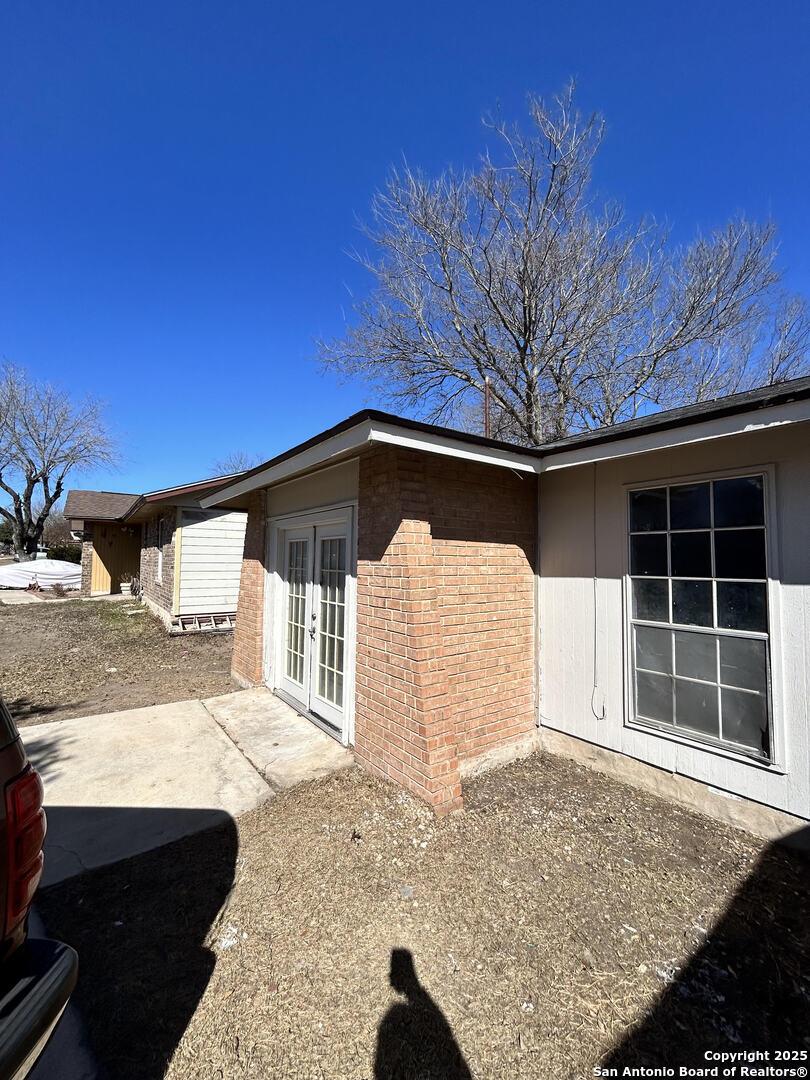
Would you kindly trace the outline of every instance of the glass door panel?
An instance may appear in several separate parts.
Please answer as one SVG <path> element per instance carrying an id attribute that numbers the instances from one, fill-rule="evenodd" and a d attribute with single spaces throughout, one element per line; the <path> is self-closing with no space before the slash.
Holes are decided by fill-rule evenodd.
<path id="1" fill-rule="evenodd" d="M 346 601 L 347 541 L 346 535 L 334 535 L 334 530 L 316 529 L 316 584 L 318 611 L 316 671 L 312 691 L 312 711 L 339 727 L 342 722 L 344 698 L 345 614 Z"/>
<path id="2" fill-rule="evenodd" d="M 351 570 L 349 541 L 350 519 L 322 525 L 292 527 L 281 531 L 279 566 L 283 592 L 277 612 L 279 623 L 274 635 L 277 643 L 278 678 L 275 685 L 291 702 L 334 733 L 344 735 L 345 718 L 347 650 L 347 580 Z"/>
<path id="3" fill-rule="evenodd" d="M 281 687 L 295 698 L 304 708 L 308 708 L 311 655 L 312 593 L 311 587 L 312 567 L 313 529 L 289 531 L 285 536 L 284 560 L 283 638 Z"/>
<path id="4" fill-rule="evenodd" d="M 285 675 L 299 685 L 304 686 L 304 668 L 306 624 L 306 575 L 308 559 L 308 540 L 300 539 L 291 541 L 288 546 L 288 578 L 285 665 Z"/>

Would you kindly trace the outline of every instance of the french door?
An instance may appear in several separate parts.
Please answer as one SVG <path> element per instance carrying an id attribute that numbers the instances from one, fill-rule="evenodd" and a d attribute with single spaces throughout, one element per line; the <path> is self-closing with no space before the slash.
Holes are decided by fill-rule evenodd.
<path id="1" fill-rule="evenodd" d="M 281 642 L 277 687 L 306 711 L 326 724 L 337 733 L 344 733 L 346 682 L 347 577 L 349 573 L 349 522 L 344 520 L 335 523 L 285 528 L 280 531 L 279 567 L 282 579 Z"/>

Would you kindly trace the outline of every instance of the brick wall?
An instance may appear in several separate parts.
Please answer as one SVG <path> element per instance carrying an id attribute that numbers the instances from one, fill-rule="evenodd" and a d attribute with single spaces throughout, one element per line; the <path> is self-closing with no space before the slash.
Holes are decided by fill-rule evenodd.
<path id="1" fill-rule="evenodd" d="M 532 477 L 521 478 L 504 470 L 393 448 L 375 448 L 361 458 L 358 529 L 357 628 L 355 752 L 364 766 L 411 789 L 441 813 L 461 805 L 460 763 L 525 738 L 534 731 L 534 572 L 536 524 L 536 485 Z"/>
<path id="2" fill-rule="evenodd" d="M 176 507 L 171 507 L 161 514 L 157 514 L 143 522 L 142 529 L 139 575 L 142 593 L 148 599 L 171 615 L 173 607 L 174 568 L 174 540 L 177 523 Z M 161 581 L 156 581 L 158 565 L 158 525 L 163 521 L 162 539 L 163 559 Z"/>
<path id="3" fill-rule="evenodd" d="M 264 490 L 253 493 L 249 506 L 235 630 L 232 663 L 232 674 L 235 680 L 243 685 L 259 685 L 263 680 L 263 622 L 266 497 Z"/>
<path id="4" fill-rule="evenodd" d="M 81 558 L 81 581 L 80 596 L 91 596 L 92 565 L 93 555 L 93 524 L 86 521 L 83 525 L 83 536 Z"/>

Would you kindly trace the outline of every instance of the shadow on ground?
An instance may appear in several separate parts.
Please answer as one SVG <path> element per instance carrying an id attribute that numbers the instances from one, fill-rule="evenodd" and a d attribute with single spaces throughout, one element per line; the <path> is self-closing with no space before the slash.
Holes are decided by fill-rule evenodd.
<path id="1" fill-rule="evenodd" d="M 772 1050 L 810 1050 L 810 854 L 781 845 L 769 845 L 693 959 L 676 976 L 649 1013 L 602 1062 L 603 1067 L 622 1070 L 626 1067 L 696 1067 L 714 1064 L 706 1059 L 706 1051 Z M 793 835 L 793 845 L 808 847 L 810 828 Z"/>
<path id="2" fill-rule="evenodd" d="M 6 705 L 17 723 L 24 726 L 33 722 L 44 723 L 48 721 L 53 713 L 76 708 L 82 703 L 80 702 L 49 704 L 35 700 L 28 696 L 20 696 L 6 701 Z"/>
<path id="3" fill-rule="evenodd" d="M 83 874 L 41 891 L 37 906 L 49 933 L 71 944 L 80 954 L 80 975 L 74 997 L 102 1074 L 114 1080 L 159 1080 L 208 983 L 216 958 L 205 942 L 233 883 L 238 844 L 235 822 L 223 811 L 120 808 L 95 809 L 99 830 L 129 829 L 143 824 L 138 817 L 163 815 L 167 835 L 192 828 L 197 814 L 200 831 L 146 853 Z M 49 819 L 58 827 L 57 815 L 76 808 L 48 808 Z"/>
<path id="4" fill-rule="evenodd" d="M 392 949 L 389 978 L 392 987 L 403 999 L 390 1007 L 379 1025 L 374 1067 L 374 1080 L 472 1080 L 472 1075 L 444 1014 L 417 977 L 412 954 L 408 949 Z"/>

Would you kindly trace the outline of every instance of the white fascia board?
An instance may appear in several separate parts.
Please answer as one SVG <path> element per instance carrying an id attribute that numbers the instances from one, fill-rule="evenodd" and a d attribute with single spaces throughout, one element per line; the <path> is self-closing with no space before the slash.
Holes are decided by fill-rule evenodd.
<path id="1" fill-rule="evenodd" d="M 420 451 L 434 453 L 490 465 L 505 467 L 518 471 L 531 473 L 539 471 L 541 459 L 520 452 L 462 442 L 445 435 L 419 432 L 381 421 L 372 421 L 372 428 L 369 438 L 371 442 L 383 443 Z"/>
<path id="2" fill-rule="evenodd" d="M 456 440 L 450 436 L 421 432 L 377 420 L 365 420 L 347 430 L 315 444 L 295 455 L 200 500 L 200 506 L 208 508 L 255 490 L 276 484 L 310 470 L 328 465 L 333 458 L 358 451 L 367 443 L 385 444 L 508 468 L 521 472 L 535 473 L 539 471 L 540 458 L 503 449 L 477 445 Z"/>
<path id="3" fill-rule="evenodd" d="M 209 508 L 255 490 L 268 487 L 330 463 L 336 458 L 342 458 L 370 443 L 386 444 L 510 469 L 514 471 L 537 474 L 600 461 L 660 450 L 783 425 L 810 419 L 810 400 L 802 400 L 712 419 L 698 420 L 688 425 L 635 435 L 566 451 L 556 451 L 541 457 L 507 449 L 465 442 L 443 434 L 419 431 L 381 420 L 364 420 L 287 458 L 200 500 L 200 507 Z"/>
<path id="4" fill-rule="evenodd" d="M 270 486 L 290 477 L 328 463 L 331 458 L 348 453 L 361 447 L 369 440 L 370 421 L 363 421 L 357 425 L 311 446 L 292 456 L 219 491 L 199 501 L 202 507 L 208 508 L 255 490 Z"/>
<path id="5" fill-rule="evenodd" d="M 677 447 L 745 433 L 788 425 L 810 419 L 810 400 L 801 400 L 717 418 L 697 421 L 688 425 L 630 436 L 612 441 L 549 454 L 542 459 L 539 472 L 553 471 L 585 464 Z"/>

